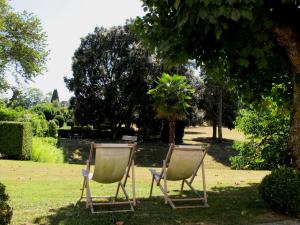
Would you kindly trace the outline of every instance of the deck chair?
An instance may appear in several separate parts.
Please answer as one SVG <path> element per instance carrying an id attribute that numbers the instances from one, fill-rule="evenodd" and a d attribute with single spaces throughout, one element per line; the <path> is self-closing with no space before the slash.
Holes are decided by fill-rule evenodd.
<path id="1" fill-rule="evenodd" d="M 82 200 L 82 199 L 86 199 L 86 207 L 90 209 L 92 213 L 100 213 L 123 212 L 134 211 L 134 206 L 136 205 L 135 192 L 135 183 L 134 162 L 133 158 L 136 148 L 136 144 L 98 144 L 92 143 L 91 146 L 89 157 L 86 164 L 86 169 L 82 170 L 83 180 L 83 184 L 82 189 L 81 196 L 78 202 Z M 112 198 L 113 197 L 101 196 L 92 196 L 91 192 L 90 183 L 91 179 L 96 182 L 105 184 L 112 183 L 117 183 L 117 190 L 113 201 L 107 202 L 97 202 L 96 199 Z M 103 206 L 124 205 L 122 204 L 128 205 L 129 209 L 116 210 L 104 211 L 96 211 L 93 206 Z M 132 199 L 129 199 L 129 196 L 125 188 L 128 177 L 131 169 L 132 189 Z M 117 199 L 120 187 L 125 195 L 126 201 L 117 201 Z M 91 169 L 91 161 L 95 158 L 95 164 L 93 172 Z M 84 197 L 84 191 L 86 188 L 86 197 Z"/>
<path id="2" fill-rule="evenodd" d="M 208 207 L 207 198 L 205 176 L 204 159 L 207 152 L 207 148 L 203 146 L 182 145 L 176 146 L 171 144 L 165 160 L 163 162 L 163 167 L 160 173 L 153 169 L 149 169 L 152 175 L 152 180 L 150 192 L 150 199 L 152 195 L 154 180 L 164 195 L 165 204 L 169 203 L 172 209 L 183 208 L 189 208 Z M 189 187 L 196 196 L 195 198 L 171 198 L 168 194 L 167 181 L 182 181 L 181 184 L 180 195 L 182 195 L 183 189 L 185 184 Z M 203 196 L 192 186 L 192 184 L 195 178 L 200 167 L 202 167 L 202 174 Z M 200 201 L 200 203 L 192 205 L 176 206 L 174 202 L 185 202 L 183 201 L 195 202 Z M 161 184 L 161 180 L 163 180 L 163 185 Z"/>

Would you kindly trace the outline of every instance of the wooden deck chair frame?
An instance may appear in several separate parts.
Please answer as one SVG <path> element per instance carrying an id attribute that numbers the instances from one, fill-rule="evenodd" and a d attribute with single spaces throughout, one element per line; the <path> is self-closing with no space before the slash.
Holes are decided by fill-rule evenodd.
<path id="1" fill-rule="evenodd" d="M 175 146 L 174 144 L 171 144 L 165 160 L 163 160 L 163 167 L 161 173 L 156 172 L 154 169 L 149 169 L 152 175 L 152 181 L 150 190 L 150 194 L 149 198 L 153 197 L 152 196 L 154 180 L 157 185 L 163 193 L 164 197 L 165 204 L 169 203 L 172 209 L 191 208 L 198 208 L 209 207 L 207 200 L 206 184 L 205 175 L 205 170 L 204 159 L 208 149 L 202 146 L 198 146 L 194 145 L 194 149 L 198 148 L 203 152 L 201 157 L 198 163 L 193 172 L 192 176 L 188 179 L 183 179 L 181 183 L 180 194 L 181 196 L 182 194 L 185 183 L 189 187 L 196 196 L 195 198 L 171 198 L 168 194 L 167 183 L 168 179 L 167 176 L 167 172 L 168 166 L 172 156 L 173 151 L 175 148 L 189 151 L 192 146 L 187 144 L 187 148 L 183 145 L 179 146 Z M 202 174 L 203 196 L 192 186 L 193 181 L 194 181 L 198 171 L 202 167 Z M 203 204 L 178 206 L 176 206 L 174 202 L 183 202 L 186 201 L 199 201 L 205 203 Z M 161 180 L 163 180 L 163 185 L 161 184 Z"/>
<path id="2" fill-rule="evenodd" d="M 133 212 L 136 205 L 135 188 L 135 179 L 134 162 L 133 157 L 138 145 L 134 144 L 120 144 L 112 143 L 114 144 L 100 143 L 91 143 L 90 153 L 89 154 L 89 158 L 86 162 L 86 167 L 85 174 L 83 174 L 84 179 L 83 180 L 83 184 L 81 190 L 81 194 L 80 198 L 77 203 L 81 201 L 82 199 L 86 199 L 86 208 L 90 208 L 91 213 L 102 213 L 125 212 Z M 127 145 L 130 149 L 130 154 L 126 170 L 124 174 L 122 179 L 118 183 L 116 193 L 112 202 L 93 202 L 94 199 L 99 199 L 112 198 L 112 196 L 92 196 L 90 186 L 90 176 L 89 178 L 90 171 L 91 161 L 95 152 L 98 147 L 107 147 L 108 145 L 121 146 Z M 129 205 L 129 209 L 116 210 L 104 211 L 105 210 L 99 211 L 95 211 L 94 206 L 98 206 L 121 205 L 125 205 L 127 204 Z M 131 169 L 132 191 L 132 199 L 130 199 L 128 194 L 125 188 L 127 181 L 130 176 L 130 171 Z M 117 201 L 118 195 L 121 188 L 127 201 Z M 84 196 L 84 191 L 86 188 L 86 196 Z"/>

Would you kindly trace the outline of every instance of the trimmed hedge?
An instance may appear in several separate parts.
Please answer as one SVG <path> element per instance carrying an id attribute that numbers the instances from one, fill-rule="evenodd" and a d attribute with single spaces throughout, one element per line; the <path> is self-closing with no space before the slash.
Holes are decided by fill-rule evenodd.
<path id="1" fill-rule="evenodd" d="M 6 158 L 17 159 L 30 159 L 32 147 L 32 133 L 31 124 L 28 122 L 15 122 L 1 121 L 0 124 L 0 153 L 6 157 Z"/>

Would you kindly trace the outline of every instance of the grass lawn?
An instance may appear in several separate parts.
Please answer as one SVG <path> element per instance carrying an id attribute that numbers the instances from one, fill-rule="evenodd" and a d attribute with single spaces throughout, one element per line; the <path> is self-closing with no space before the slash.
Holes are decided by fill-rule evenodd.
<path id="1" fill-rule="evenodd" d="M 7 186 L 7 190 L 11 198 L 10 205 L 14 208 L 13 224 L 76 224 L 80 225 L 87 224 L 114 224 L 118 221 L 124 221 L 128 225 L 146 225 L 201 224 L 205 225 L 220 224 L 255 224 L 286 219 L 288 218 L 269 209 L 268 205 L 261 200 L 257 192 L 257 185 L 269 171 L 236 171 L 228 169 L 226 156 L 231 151 L 230 146 L 231 142 L 228 140 L 223 144 L 219 146 L 210 145 L 211 151 L 207 158 L 207 168 L 206 173 L 208 188 L 208 201 L 211 208 L 172 210 L 168 205 L 164 205 L 162 197 L 148 199 L 151 177 L 147 167 L 161 165 L 160 161 L 165 155 L 165 145 L 146 143 L 141 146 L 137 154 L 136 183 L 138 202 L 136 213 L 93 215 L 86 209 L 84 204 L 75 207 L 74 205 L 79 198 L 82 181 L 80 170 L 85 166 L 79 165 L 84 159 L 86 152 L 86 143 L 69 144 L 65 154 L 69 162 L 78 164 L 54 164 L 4 160 L 0 160 L 0 181 Z M 92 189 L 96 194 L 109 195 L 115 193 L 116 184 L 110 185 L 93 184 Z M 202 141 L 199 132 L 205 133 L 199 129 L 190 129 L 185 137 L 185 142 L 190 143 Z M 175 181 L 170 187 L 178 190 L 181 185 Z M 157 187 L 154 187 L 154 195 L 161 195 Z M 196 180 L 195 187 L 200 188 L 200 180 Z"/>

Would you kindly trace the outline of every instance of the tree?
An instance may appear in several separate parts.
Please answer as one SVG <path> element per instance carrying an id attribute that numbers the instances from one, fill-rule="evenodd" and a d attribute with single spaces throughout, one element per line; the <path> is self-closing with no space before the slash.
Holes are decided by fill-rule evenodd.
<path id="1" fill-rule="evenodd" d="M 55 101 L 59 102 L 59 98 L 57 89 L 54 89 L 53 94 L 52 92 L 51 103 L 53 103 Z"/>
<path id="2" fill-rule="evenodd" d="M 236 117 L 238 109 L 238 99 L 236 94 L 232 88 L 227 78 L 229 76 L 224 76 L 227 72 L 224 67 L 224 63 L 220 60 L 216 63 L 212 63 L 212 65 L 206 65 L 201 67 L 200 75 L 205 83 L 205 89 L 203 95 L 203 97 L 200 102 L 199 107 L 205 111 L 205 119 L 211 121 L 213 126 L 213 139 L 216 140 L 218 135 L 218 141 L 222 143 L 222 130 L 223 124 L 230 129 L 234 127 L 233 123 Z"/>
<path id="3" fill-rule="evenodd" d="M 74 107 L 74 114 L 76 123 L 83 125 L 89 124 L 98 127 L 105 122 L 110 125 L 113 139 L 115 138 L 122 125 L 130 126 L 133 121 L 135 112 L 139 118 L 142 116 L 142 112 L 151 110 L 151 104 L 149 104 L 149 97 L 146 93 L 153 82 L 153 77 L 157 76 L 158 67 L 159 63 L 152 59 L 151 55 L 138 45 L 136 39 L 129 30 L 127 26 L 123 27 L 119 26 L 108 29 L 96 27 L 94 32 L 82 39 L 79 48 L 75 51 L 72 68 L 73 74 L 73 78 L 65 78 L 66 85 L 70 91 L 74 91 L 75 95 L 71 102 L 72 107 Z"/>
<path id="4" fill-rule="evenodd" d="M 229 0 L 222 1 L 222 5 L 213 0 L 191 0 L 187 1 L 173 0 L 164 0 L 160 1 L 152 0 L 144 0 L 144 8 L 147 12 L 145 16 L 136 20 L 136 28 L 145 45 L 151 49 L 155 49 L 166 61 L 173 63 L 183 62 L 189 59 L 197 59 L 198 65 L 218 60 L 220 57 L 226 61 L 227 69 L 232 82 L 236 83 L 239 90 L 244 94 L 244 98 L 252 99 L 259 99 L 263 93 L 269 93 L 273 84 L 285 83 L 292 88 L 293 96 L 289 142 L 289 148 L 293 156 L 293 164 L 300 171 L 300 84 L 299 80 L 300 68 L 300 27 L 298 22 L 300 18 L 300 0 L 260 0 L 256 1 L 250 0 L 241 1 Z"/>
<path id="5" fill-rule="evenodd" d="M 147 92 L 152 96 L 154 102 L 154 106 L 158 113 L 158 117 L 163 118 L 167 118 L 169 121 L 169 144 L 175 143 L 175 123 L 177 119 L 181 119 L 186 118 L 187 110 L 190 105 L 186 102 L 191 98 L 191 94 L 195 91 L 192 87 L 186 83 L 184 76 L 176 75 L 171 76 L 164 72 L 157 82 L 157 86 Z"/>
<path id="6" fill-rule="evenodd" d="M 46 47 L 46 35 L 41 26 L 40 20 L 31 14 L 25 11 L 21 13 L 15 12 L 13 10 L 8 4 L 6 0 L 0 0 L 0 89 L 1 91 L 9 86 L 5 78 L 5 73 L 7 70 L 15 72 L 26 80 L 30 80 L 42 72 L 44 68 L 44 66 L 48 53 L 45 49 Z"/>
<path id="7" fill-rule="evenodd" d="M 37 104 L 41 103 L 45 103 L 47 101 L 46 98 L 43 93 L 40 89 L 36 88 L 29 87 L 29 88 L 20 87 L 18 88 L 14 87 L 12 88 L 13 92 L 12 97 L 9 99 L 7 104 L 9 108 L 10 107 L 15 108 L 20 106 L 23 107 L 27 109 L 31 108 Z"/>

